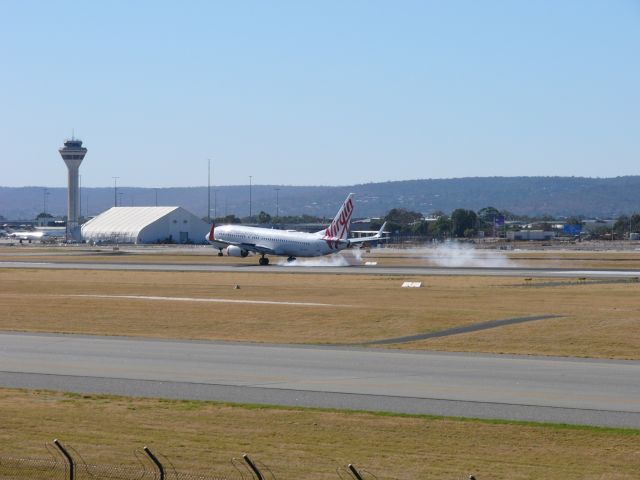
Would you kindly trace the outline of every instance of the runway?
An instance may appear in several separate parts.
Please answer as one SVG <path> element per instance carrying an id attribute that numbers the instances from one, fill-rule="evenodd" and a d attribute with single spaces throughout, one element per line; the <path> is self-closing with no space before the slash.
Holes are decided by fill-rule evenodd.
<path id="1" fill-rule="evenodd" d="M 319 274 L 367 275 L 416 276 L 498 276 L 536 278 L 640 278 L 640 270 L 594 269 L 525 268 L 463 267 L 389 266 L 369 266 L 363 265 L 341 266 L 299 266 L 293 267 L 276 265 L 264 266 L 242 264 L 238 265 L 195 264 L 143 263 L 57 262 L 0 261 L 0 268 L 84 270 L 98 270 L 165 271 L 200 272 L 295 273 L 301 274 L 308 273 Z"/>
<path id="2" fill-rule="evenodd" d="M 0 385 L 7 387 L 42 388 L 66 391 L 304 406 L 489 418 L 640 428 L 640 362 L 405 351 L 376 349 L 311 346 L 273 345 L 66 335 L 1 333 L 0 338 Z"/>

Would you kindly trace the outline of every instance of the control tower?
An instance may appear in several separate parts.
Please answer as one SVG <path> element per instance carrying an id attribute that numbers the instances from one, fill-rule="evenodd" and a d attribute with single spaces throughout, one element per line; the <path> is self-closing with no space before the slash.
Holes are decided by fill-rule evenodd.
<path id="1" fill-rule="evenodd" d="M 78 222 L 80 214 L 79 207 L 79 168 L 87 152 L 86 148 L 82 147 L 82 141 L 73 137 L 64 142 L 64 147 L 60 148 L 59 152 L 63 159 L 68 169 L 68 202 L 67 225 L 67 232 L 75 239 L 79 239 L 79 233 Z"/>

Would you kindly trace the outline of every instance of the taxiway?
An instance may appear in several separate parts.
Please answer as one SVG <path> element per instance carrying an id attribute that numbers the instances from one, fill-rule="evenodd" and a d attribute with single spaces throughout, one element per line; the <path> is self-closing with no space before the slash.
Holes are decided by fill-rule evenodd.
<path id="1" fill-rule="evenodd" d="M 5 387 L 38 388 L 66 391 L 304 406 L 489 418 L 640 428 L 640 362 L 583 359 L 424 352 L 363 348 L 253 344 L 45 334 L 1 333 L 0 338 L 0 385 Z"/>

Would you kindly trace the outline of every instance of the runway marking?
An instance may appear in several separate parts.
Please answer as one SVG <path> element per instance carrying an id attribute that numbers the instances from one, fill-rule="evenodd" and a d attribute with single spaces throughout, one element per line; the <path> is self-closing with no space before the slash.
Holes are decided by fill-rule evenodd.
<path id="1" fill-rule="evenodd" d="M 479 331 L 508 325 L 512 325 L 527 322 L 547 319 L 562 318 L 558 315 L 541 315 L 539 316 L 534 316 L 513 318 L 483 322 L 466 326 L 459 327 L 433 332 L 373 341 L 363 343 L 363 345 L 384 345 L 400 343 L 406 343 L 423 340 Z"/>
<path id="2" fill-rule="evenodd" d="M 320 303 L 302 302 L 271 301 L 263 300 L 243 300 L 235 299 L 213 298 L 181 297 L 148 296 L 134 295 L 114 295 L 92 294 L 69 294 L 65 295 L 52 295 L 56 297 L 87 298 L 118 299 L 148 300 L 161 301 L 196 302 L 223 303 L 254 304 L 273 305 L 303 306 L 308 307 L 351 307 L 351 305 L 341 305 Z"/>

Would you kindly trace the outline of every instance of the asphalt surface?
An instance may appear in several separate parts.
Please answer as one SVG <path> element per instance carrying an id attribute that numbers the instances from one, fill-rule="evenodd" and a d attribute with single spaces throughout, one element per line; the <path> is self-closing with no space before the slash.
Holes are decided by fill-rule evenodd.
<path id="1" fill-rule="evenodd" d="M 375 349 L 161 340 L 67 335 L 1 333 L 0 338 L 0 385 L 7 387 L 42 388 L 66 391 L 142 396 L 356 409 L 364 410 L 523 420 L 640 428 L 640 362 L 422 352 Z"/>
<path id="2" fill-rule="evenodd" d="M 401 343 L 407 343 L 434 338 L 438 338 L 465 333 L 480 331 L 504 326 L 549 319 L 560 318 L 558 315 L 539 315 L 537 316 L 519 317 L 489 321 L 432 332 L 391 338 L 372 341 L 363 343 L 362 345 L 370 346 L 373 345 L 389 345 Z"/>
<path id="3" fill-rule="evenodd" d="M 459 275 L 466 276 L 499 276 L 545 278 L 631 278 L 640 277 L 640 271 L 636 270 L 594 269 L 585 270 L 579 269 L 529 268 L 515 268 L 469 267 L 455 268 L 411 266 L 402 267 L 392 266 L 369 266 L 363 265 L 341 266 L 290 266 L 272 265 L 268 266 L 248 265 L 182 264 L 114 263 L 84 262 L 40 262 L 18 261 L 0 261 L 0 268 L 62 269 L 111 270 L 211 272 L 289 273 L 359 274 L 405 276 Z"/>

